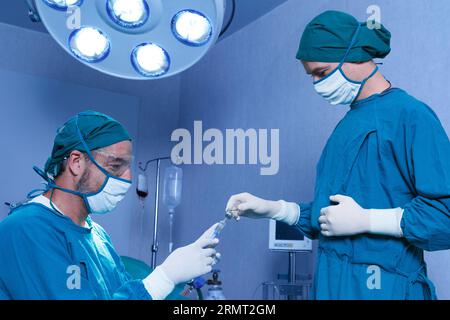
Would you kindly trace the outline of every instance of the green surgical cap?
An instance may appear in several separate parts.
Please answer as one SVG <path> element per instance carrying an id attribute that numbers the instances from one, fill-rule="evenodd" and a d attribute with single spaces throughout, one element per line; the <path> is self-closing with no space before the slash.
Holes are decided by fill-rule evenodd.
<path id="1" fill-rule="evenodd" d="M 109 146 L 119 142 L 131 140 L 130 136 L 126 130 L 119 122 L 104 114 L 92 111 L 85 111 L 68 120 L 62 127 L 58 129 L 54 142 L 52 153 L 45 165 L 45 173 L 55 176 L 59 174 L 62 162 L 66 156 L 70 155 L 70 152 L 77 150 L 83 152 L 87 152 L 81 141 L 78 131 L 79 129 L 89 149 L 93 150 Z"/>
<path id="2" fill-rule="evenodd" d="M 350 15 L 343 12 L 335 11 L 326 11 L 315 18 L 308 24 L 302 36 L 298 52 L 296 58 L 303 61 L 326 62 L 341 62 L 345 55 L 355 33 L 359 25 L 361 25 L 360 31 L 354 44 L 344 62 L 365 62 L 377 58 L 385 58 L 391 51 L 390 44 L 391 34 L 381 23 L 379 28 L 369 29 L 366 23 L 360 23 L 357 19 Z"/>

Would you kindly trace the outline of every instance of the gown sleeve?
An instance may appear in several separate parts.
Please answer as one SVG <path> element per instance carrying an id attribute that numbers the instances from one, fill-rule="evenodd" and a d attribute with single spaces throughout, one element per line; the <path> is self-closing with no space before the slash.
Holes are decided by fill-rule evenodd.
<path id="1" fill-rule="evenodd" d="M 113 299 L 118 300 L 152 300 L 151 296 L 145 287 L 142 280 L 138 279 L 139 280 L 133 280 L 129 273 L 125 269 L 123 262 L 119 259 L 117 263 L 118 271 L 121 276 L 122 281 L 121 285 L 118 289 L 113 295 Z"/>
<path id="2" fill-rule="evenodd" d="M 296 226 L 306 237 L 312 240 L 313 240 L 317 239 L 318 235 L 318 233 L 313 229 L 311 221 L 311 213 L 312 203 L 301 203 L 299 204 L 300 208 L 300 216 Z"/>
<path id="3" fill-rule="evenodd" d="M 408 117 L 409 121 L 405 123 L 404 129 L 405 135 L 403 141 L 398 141 L 397 147 L 398 153 L 405 158 L 406 166 L 403 170 L 415 197 L 411 202 L 405 205 L 401 226 L 405 238 L 414 245 L 424 250 L 431 251 L 450 249 L 450 141 L 439 120 L 432 110 L 425 106 L 416 110 Z"/>
<path id="4" fill-rule="evenodd" d="M 10 300 L 9 294 L 8 293 L 2 282 L 1 278 L 0 280 L 0 301 L 5 300 Z"/>
<path id="5" fill-rule="evenodd" d="M 128 281 L 124 282 L 122 286 L 113 294 L 113 299 L 118 300 L 152 300 L 152 298 L 146 289 L 142 281 L 143 280 L 135 280 L 129 279 Z"/>
<path id="6" fill-rule="evenodd" d="M 120 286 L 117 291 L 113 295 L 113 299 L 118 300 L 152 300 L 152 298 L 145 287 L 142 280 L 138 279 L 133 279 L 131 275 L 127 272 L 122 260 L 119 255 L 115 249 L 109 236 L 103 228 L 96 223 L 94 229 L 107 245 L 110 254 L 112 258 L 114 263 L 117 267 L 117 271 L 120 284 Z"/>

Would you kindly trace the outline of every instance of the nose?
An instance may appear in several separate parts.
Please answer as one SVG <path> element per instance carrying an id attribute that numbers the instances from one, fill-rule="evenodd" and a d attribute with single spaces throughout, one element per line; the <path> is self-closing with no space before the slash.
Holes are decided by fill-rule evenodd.
<path id="1" fill-rule="evenodd" d="M 132 178 L 132 171 L 131 169 L 127 169 L 122 175 L 121 178 L 126 180 L 130 180 L 131 182 Z"/>

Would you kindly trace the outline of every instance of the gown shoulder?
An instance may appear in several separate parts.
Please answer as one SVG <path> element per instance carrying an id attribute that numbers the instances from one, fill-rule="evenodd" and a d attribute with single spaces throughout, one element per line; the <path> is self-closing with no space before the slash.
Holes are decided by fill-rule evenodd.
<path id="1" fill-rule="evenodd" d="M 389 103 L 385 104 L 389 109 L 394 103 L 396 108 L 397 112 L 394 110 L 390 110 L 403 117 L 407 115 L 406 120 L 417 119 L 423 117 L 430 117 L 437 118 L 435 113 L 427 104 L 411 95 L 404 90 L 400 89 L 395 89 L 395 90 L 389 99 Z"/>
<path id="2" fill-rule="evenodd" d="M 35 227 L 48 225 L 49 213 L 50 213 L 48 209 L 41 205 L 35 204 L 25 204 L 13 210 L 8 217 L 5 218 L 0 224 L 0 234 L 7 231 L 16 230 L 20 228 L 26 227 L 31 225 Z"/>

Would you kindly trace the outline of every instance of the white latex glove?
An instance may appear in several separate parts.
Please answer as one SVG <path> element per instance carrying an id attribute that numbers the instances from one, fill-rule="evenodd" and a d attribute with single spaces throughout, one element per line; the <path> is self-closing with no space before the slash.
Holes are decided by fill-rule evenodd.
<path id="1" fill-rule="evenodd" d="M 300 215 L 300 209 L 298 205 L 294 203 L 289 203 L 283 200 L 275 201 L 265 200 L 257 197 L 249 193 L 241 193 L 230 197 L 226 207 L 226 212 L 233 214 L 237 219 L 241 216 L 255 219 L 264 218 L 274 219 L 275 220 L 284 222 L 290 225 L 293 225 L 297 223 Z"/>
<path id="2" fill-rule="evenodd" d="M 177 249 L 143 281 L 145 287 L 154 300 L 163 300 L 171 293 L 175 286 L 181 283 L 187 282 L 197 277 L 210 272 L 214 264 L 220 259 L 220 254 L 214 249 L 220 241 L 216 238 L 211 240 L 212 233 L 217 226 L 217 223 L 210 228 L 195 242 L 187 246 Z"/>
<path id="3" fill-rule="evenodd" d="M 334 236 L 349 236 L 367 233 L 397 237 L 402 237 L 403 235 L 400 224 L 403 213 L 403 209 L 399 208 L 393 209 L 364 209 L 351 197 L 340 195 L 330 196 L 331 201 L 338 203 L 338 204 L 321 209 L 321 215 L 319 219 L 322 234 L 327 237 Z"/>

